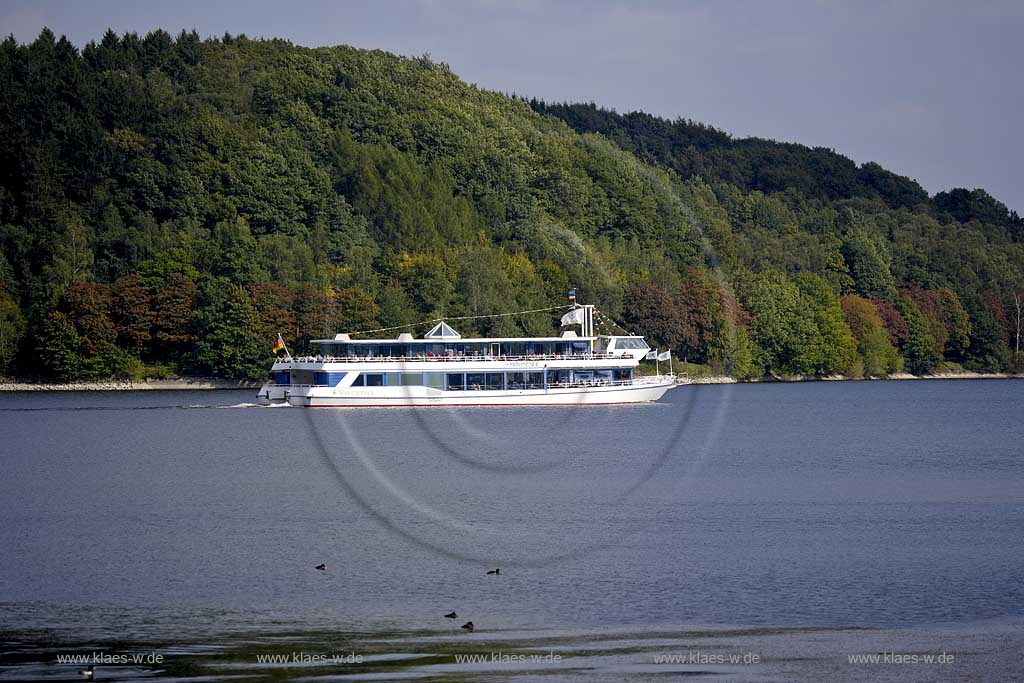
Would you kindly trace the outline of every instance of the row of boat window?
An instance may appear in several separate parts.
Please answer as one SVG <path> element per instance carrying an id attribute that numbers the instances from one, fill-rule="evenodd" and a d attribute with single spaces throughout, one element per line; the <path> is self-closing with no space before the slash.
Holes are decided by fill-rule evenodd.
<path id="1" fill-rule="evenodd" d="M 387 357 L 442 356 L 448 357 L 496 355 L 515 356 L 544 355 L 576 355 L 588 353 L 590 349 L 589 342 L 582 341 L 574 342 L 500 342 L 478 343 L 431 343 L 337 344 L 325 343 L 320 346 L 323 355 L 338 357 Z"/>
<path id="2" fill-rule="evenodd" d="M 460 390 L 489 390 L 542 389 L 549 385 L 595 382 L 599 383 L 628 381 L 632 379 L 632 369 L 588 370 L 553 369 L 545 371 L 459 373 L 359 373 L 351 386 L 356 387 L 401 386 L 425 386 L 453 391 Z M 340 379 L 340 373 L 316 373 L 315 383 L 324 386 L 334 386 Z"/>

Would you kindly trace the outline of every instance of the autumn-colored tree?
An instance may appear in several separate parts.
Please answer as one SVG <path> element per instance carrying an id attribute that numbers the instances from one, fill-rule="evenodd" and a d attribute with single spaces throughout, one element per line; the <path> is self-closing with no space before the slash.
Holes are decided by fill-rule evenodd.
<path id="1" fill-rule="evenodd" d="M 170 273 L 166 279 L 166 285 L 153 296 L 154 319 L 152 337 L 154 354 L 158 357 L 167 360 L 180 358 L 181 354 L 189 351 L 194 341 L 194 337 L 191 324 L 197 291 L 197 285 L 186 276 L 178 273 Z"/>
<path id="2" fill-rule="evenodd" d="M 929 333 L 934 342 L 933 353 L 941 359 L 950 336 L 945 319 L 945 313 L 942 302 L 937 292 L 923 289 L 916 285 L 911 285 L 905 292 L 924 316 L 927 321 Z"/>
<path id="3" fill-rule="evenodd" d="M 276 338 L 276 334 L 280 334 L 288 344 L 295 342 L 296 328 L 296 315 L 292 309 L 295 303 L 295 294 L 282 286 L 275 283 L 261 283 L 249 287 L 250 294 L 258 315 L 258 336 L 271 344 Z"/>
<path id="4" fill-rule="evenodd" d="M 137 273 L 133 273 L 119 279 L 112 287 L 113 300 L 112 315 L 117 332 L 118 345 L 137 355 L 141 355 L 151 341 L 151 328 L 153 324 L 153 312 L 150 306 L 150 294 Z"/>
<path id="5" fill-rule="evenodd" d="M 714 283 L 695 271 L 691 271 L 690 276 L 682 285 L 672 298 L 679 319 L 678 326 L 679 338 L 676 344 L 672 347 L 678 356 L 694 362 L 702 363 L 708 360 L 709 350 L 716 336 L 724 325 L 718 295 L 718 289 Z"/>
<path id="6" fill-rule="evenodd" d="M 902 349 L 909 339 L 909 335 L 906 321 L 903 316 L 897 308 L 888 302 L 873 300 L 873 302 L 889 337 L 890 342 L 899 349 Z"/>
<path id="7" fill-rule="evenodd" d="M 88 356 L 95 355 L 103 343 L 113 343 L 117 336 L 115 326 L 111 319 L 111 312 L 113 301 L 109 287 L 104 284 L 80 281 L 73 284 L 62 295 L 58 308 L 66 317 L 66 321 L 73 325 L 78 336 L 82 354 Z"/>
<path id="8" fill-rule="evenodd" d="M 933 371 L 943 359 L 936 349 L 940 348 L 931 332 L 931 322 L 908 295 L 902 295 L 897 302 L 898 309 L 906 322 L 907 330 L 907 340 L 902 349 L 907 369 L 914 374 L 926 374 Z"/>
<path id="9" fill-rule="evenodd" d="M 314 287 L 305 287 L 297 294 L 294 300 L 294 313 L 296 324 L 295 332 L 296 346 L 301 349 L 309 349 L 309 340 L 331 336 L 338 332 L 337 315 L 337 309 L 334 300 Z"/>
<path id="10" fill-rule="evenodd" d="M 661 347 L 678 348 L 684 336 L 683 321 L 676 303 L 670 293 L 657 285 L 645 284 L 632 287 L 625 296 L 626 303 L 623 313 L 623 322 L 629 330 L 648 337 L 648 343 Z"/>
<path id="11" fill-rule="evenodd" d="M 851 293 L 840 300 L 844 317 L 857 343 L 857 349 L 862 365 L 863 374 L 876 377 L 883 376 L 902 369 L 902 360 L 890 339 L 876 306 L 873 302 Z"/>

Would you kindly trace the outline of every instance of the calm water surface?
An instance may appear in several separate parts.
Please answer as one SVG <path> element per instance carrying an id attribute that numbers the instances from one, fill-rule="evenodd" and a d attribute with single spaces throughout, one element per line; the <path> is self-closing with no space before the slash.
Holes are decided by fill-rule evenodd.
<path id="1" fill-rule="evenodd" d="M 236 648 L 233 637 L 320 642 L 324 633 L 359 634 L 359 648 L 384 638 L 379 655 L 400 654 L 402 638 L 461 638 L 456 624 L 439 617 L 451 609 L 476 623 L 483 643 L 490 631 L 528 640 L 542 633 L 562 633 L 577 650 L 594 629 L 620 628 L 616 637 L 646 642 L 663 624 L 835 629 L 1015 622 L 1024 617 L 1024 381 L 928 381 L 681 387 L 657 404 L 623 407 L 315 410 L 255 407 L 246 392 L 0 394 L 3 474 L 0 479 L 0 630 L 5 631 L 0 677 L 64 676 L 68 670 L 45 668 L 40 649 L 116 641 L 217 643 Z M 410 660 L 438 654 L 418 641 Z M 324 647 L 355 647 L 347 639 Z M 125 676 L 165 672 L 143 669 Z"/>

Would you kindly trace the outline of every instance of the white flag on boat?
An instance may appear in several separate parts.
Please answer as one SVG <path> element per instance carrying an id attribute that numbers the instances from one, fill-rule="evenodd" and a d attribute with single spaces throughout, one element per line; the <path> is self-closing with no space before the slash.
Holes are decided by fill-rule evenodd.
<path id="1" fill-rule="evenodd" d="M 656 359 L 659 361 L 665 361 L 670 359 L 672 351 L 668 350 L 659 354 L 658 354 Z"/>
<path id="2" fill-rule="evenodd" d="M 561 321 L 561 325 L 564 326 L 576 324 L 583 324 L 584 320 L 584 308 L 580 307 L 569 311 L 569 312 L 562 316 Z"/>
<path id="3" fill-rule="evenodd" d="M 657 356 L 658 356 L 657 352 L 652 350 L 647 353 L 644 358 L 646 360 L 656 360 Z"/>

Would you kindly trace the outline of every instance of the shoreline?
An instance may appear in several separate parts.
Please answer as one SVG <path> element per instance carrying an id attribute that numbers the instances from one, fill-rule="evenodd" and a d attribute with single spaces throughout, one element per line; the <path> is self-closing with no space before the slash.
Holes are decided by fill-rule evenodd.
<path id="1" fill-rule="evenodd" d="M 941 373 L 919 376 L 908 373 L 897 373 L 884 377 L 851 377 L 843 375 L 779 377 L 773 376 L 740 380 L 731 376 L 715 375 L 685 377 L 679 380 L 678 384 L 737 384 L 823 382 L 899 381 L 912 380 L 982 380 L 1005 379 L 1024 379 L 1024 375 L 1011 373 L 981 373 L 968 371 L 955 373 Z"/>
<path id="2" fill-rule="evenodd" d="M 263 385 L 263 381 L 240 380 L 194 377 L 178 377 L 166 379 L 122 380 L 117 379 L 60 383 L 54 382 L 0 381 L 0 392 L 122 391 L 171 391 L 194 390 L 257 390 Z M 1024 379 L 1024 375 L 1011 373 L 992 373 L 960 372 L 918 376 L 907 373 L 899 373 L 884 377 L 869 377 L 857 378 L 840 375 L 822 376 L 769 377 L 740 380 L 730 376 L 716 375 L 680 377 L 677 384 L 685 385 L 738 384 L 861 381 L 953 380 Z"/>
<path id="3" fill-rule="evenodd" d="M 262 386 L 262 381 L 235 380 L 195 377 L 178 377 L 169 379 L 121 380 L 116 379 L 62 383 L 49 383 L 14 381 L 0 381 L 0 392 L 49 392 L 72 391 L 169 391 L 192 390 L 255 390 Z"/>

